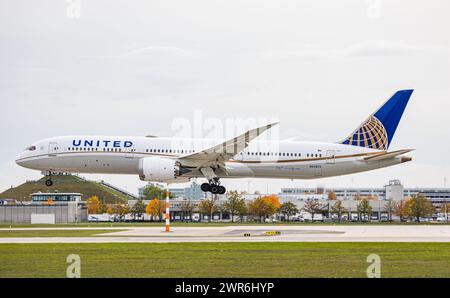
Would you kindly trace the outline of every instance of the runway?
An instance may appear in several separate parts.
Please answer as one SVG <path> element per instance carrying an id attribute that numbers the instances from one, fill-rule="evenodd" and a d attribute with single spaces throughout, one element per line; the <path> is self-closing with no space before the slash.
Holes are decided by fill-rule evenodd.
<path id="1" fill-rule="evenodd" d="M 102 227 L 102 230 L 112 230 L 110 232 L 87 237 L 32 237 L 10 238 L 0 238 L 0 243 L 160 243 L 183 242 L 450 242 L 450 226 L 440 225 L 359 225 L 352 226 L 346 225 L 299 225 L 255 226 L 243 225 L 241 226 L 207 227 L 173 227 L 171 233 L 165 233 L 162 227 L 116 227 L 110 228 Z M 99 228 L 16 228 L 12 229 L 0 229 L 1 230 L 72 230 L 95 229 Z M 269 235 L 271 232 L 279 232 L 279 235 Z"/>

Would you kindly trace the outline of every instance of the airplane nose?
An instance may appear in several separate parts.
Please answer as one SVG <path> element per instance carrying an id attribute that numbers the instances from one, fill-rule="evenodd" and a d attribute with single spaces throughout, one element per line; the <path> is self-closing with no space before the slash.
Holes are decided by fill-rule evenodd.
<path id="1" fill-rule="evenodd" d="M 17 165 L 18 164 L 20 166 L 22 166 L 22 163 L 18 157 L 15 161 Z"/>
<path id="2" fill-rule="evenodd" d="M 18 164 L 19 166 L 23 166 L 24 163 L 23 158 L 23 154 L 19 154 L 16 159 L 15 161 L 17 165 Z"/>

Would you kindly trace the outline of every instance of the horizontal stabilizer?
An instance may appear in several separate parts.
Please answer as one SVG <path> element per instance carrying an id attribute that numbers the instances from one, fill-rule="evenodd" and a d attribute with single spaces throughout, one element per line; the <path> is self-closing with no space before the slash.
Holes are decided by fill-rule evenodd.
<path id="1" fill-rule="evenodd" d="M 404 149 L 402 150 L 398 150 L 390 152 L 384 152 L 364 158 L 365 161 L 378 161 L 393 158 L 400 155 L 413 151 L 415 149 Z"/>

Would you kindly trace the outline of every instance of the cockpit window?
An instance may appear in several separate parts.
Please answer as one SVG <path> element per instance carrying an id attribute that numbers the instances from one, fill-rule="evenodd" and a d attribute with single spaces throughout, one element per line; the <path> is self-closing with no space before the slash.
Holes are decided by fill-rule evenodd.
<path id="1" fill-rule="evenodd" d="M 28 151 L 32 151 L 36 150 L 36 146 L 30 146 L 25 149 Z"/>

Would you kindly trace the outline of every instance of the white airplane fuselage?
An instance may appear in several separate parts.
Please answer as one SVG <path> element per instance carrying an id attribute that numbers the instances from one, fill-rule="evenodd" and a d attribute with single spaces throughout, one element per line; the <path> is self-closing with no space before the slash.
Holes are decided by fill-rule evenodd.
<path id="1" fill-rule="evenodd" d="M 221 142 L 220 140 L 206 139 L 188 139 L 157 137 L 79 136 L 67 136 L 45 139 L 35 143 L 20 154 L 15 162 L 21 166 L 32 169 L 53 172 L 142 175 L 141 160 L 150 157 L 158 157 L 175 161 L 184 155 L 196 152 Z M 409 157 L 399 156 L 370 162 L 364 159 L 386 151 L 362 147 L 333 143 L 286 141 L 263 141 L 253 140 L 249 146 L 229 160 L 225 162 L 225 168 L 217 168 L 215 172 L 219 178 L 261 177 L 266 178 L 309 179 L 336 176 L 366 171 L 390 166 L 411 160 Z M 190 169 L 171 182 L 184 182 L 194 177 L 203 177 L 202 173 L 195 169 Z"/>

